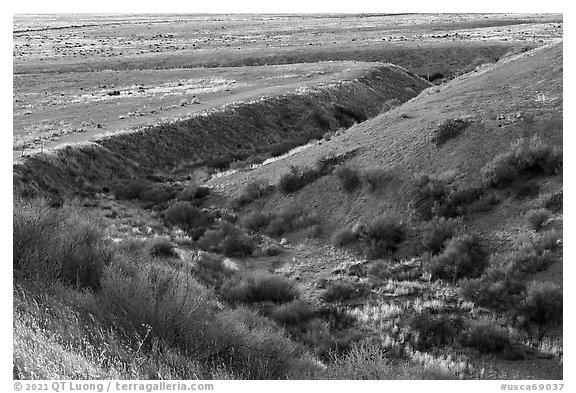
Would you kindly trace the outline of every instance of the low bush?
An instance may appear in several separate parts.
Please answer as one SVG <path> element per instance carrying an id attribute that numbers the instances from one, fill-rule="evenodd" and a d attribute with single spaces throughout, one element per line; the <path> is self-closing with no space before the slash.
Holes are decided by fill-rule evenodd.
<path id="1" fill-rule="evenodd" d="M 474 348 L 483 353 L 504 353 L 505 351 L 509 351 L 512 346 L 509 334 L 507 329 L 489 324 L 475 324 L 462 333 L 461 342 L 464 346 Z"/>
<path id="2" fill-rule="evenodd" d="M 197 243 L 200 248 L 207 251 L 222 253 L 226 256 L 233 257 L 231 256 L 241 257 L 251 255 L 254 251 L 255 246 L 253 240 L 247 236 L 238 228 L 228 222 L 222 221 L 215 229 L 207 230 Z"/>
<path id="3" fill-rule="evenodd" d="M 451 119 L 446 121 L 440 125 L 435 129 L 434 134 L 432 138 L 432 142 L 438 147 L 442 146 L 444 144 L 449 140 L 457 137 L 471 125 L 471 121 L 464 119 Z"/>
<path id="4" fill-rule="evenodd" d="M 563 208 L 563 191 L 562 191 L 550 194 L 545 197 L 543 203 L 544 207 L 554 213 L 558 213 L 562 212 Z"/>
<path id="5" fill-rule="evenodd" d="M 526 287 L 522 274 L 514 271 L 507 266 L 492 266 L 481 277 L 474 279 L 465 279 L 460 284 L 460 290 L 463 297 L 468 300 L 473 301 L 476 305 L 493 309 L 497 311 L 507 311 L 519 304 L 525 293 Z"/>
<path id="6" fill-rule="evenodd" d="M 140 193 L 138 197 L 143 203 L 145 208 L 153 207 L 154 206 L 163 204 L 173 199 L 176 193 L 173 188 L 153 183 L 147 187 Z"/>
<path id="7" fill-rule="evenodd" d="M 262 230 L 266 228 L 272 219 L 274 219 L 274 215 L 270 213 L 265 213 L 257 211 L 249 214 L 243 217 L 242 222 L 243 226 L 251 231 L 257 232 Z"/>
<path id="8" fill-rule="evenodd" d="M 190 202 L 196 205 L 202 199 L 206 197 L 210 194 L 210 188 L 203 186 L 192 184 L 183 189 L 177 196 L 177 200 Z"/>
<path id="9" fill-rule="evenodd" d="M 295 300 L 288 303 L 283 304 L 279 306 L 272 312 L 271 317 L 274 321 L 281 325 L 297 326 L 315 317 L 316 313 L 316 309 L 308 302 L 304 300 Z"/>
<path id="10" fill-rule="evenodd" d="M 550 212 L 546 209 L 541 208 L 539 209 L 532 209 L 527 212 L 525 217 L 528 227 L 538 232 L 544 225 L 550 217 Z"/>
<path id="11" fill-rule="evenodd" d="M 392 263 L 391 261 L 377 260 L 369 266 L 367 273 L 371 280 L 378 283 L 389 280 L 403 281 L 410 280 L 416 280 L 422 276 L 422 272 L 419 265 L 413 265 L 405 263 Z"/>
<path id="12" fill-rule="evenodd" d="M 225 280 L 220 288 L 219 292 L 223 298 L 229 301 L 234 302 L 252 303 L 257 302 L 270 301 L 276 303 L 285 303 L 299 298 L 299 293 L 294 283 L 284 277 L 275 275 L 262 271 L 253 271 L 241 274 L 237 274 Z"/>
<path id="13" fill-rule="evenodd" d="M 60 208 L 51 208 L 48 201 L 40 199 L 30 200 L 15 198 L 13 209 L 13 266 L 15 278 L 26 278 L 38 281 L 48 281 L 55 280 L 82 288 L 99 289 L 104 269 L 112 260 L 114 254 L 112 244 L 106 240 L 104 232 L 93 217 L 85 216 L 77 206 L 67 203 Z"/>
<path id="14" fill-rule="evenodd" d="M 415 178 L 411 196 L 410 206 L 414 209 L 416 216 L 423 221 L 428 221 L 434 217 L 433 209 L 436 202 L 445 200 L 451 191 L 448 184 L 441 180 L 427 175 L 420 175 Z"/>
<path id="15" fill-rule="evenodd" d="M 481 174 L 487 186 L 498 187 L 504 187 L 522 178 L 543 174 L 551 175 L 558 172 L 562 168 L 563 160 L 561 148 L 547 146 L 536 136 L 530 140 L 520 139 L 513 143 L 507 151 L 499 154 L 482 168 Z"/>
<path id="16" fill-rule="evenodd" d="M 242 161 L 233 161 L 230 165 L 230 169 L 239 170 L 255 165 L 262 164 L 265 160 L 265 158 L 260 156 L 252 156 Z"/>
<path id="17" fill-rule="evenodd" d="M 388 214 L 376 218 L 360 229 L 359 230 L 359 236 L 360 240 L 364 245 L 366 249 L 367 258 L 377 258 L 392 254 L 406 238 L 407 232 L 402 220 L 394 215 Z"/>
<path id="18" fill-rule="evenodd" d="M 359 187 L 361 183 L 360 178 L 358 171 L 350 167 L 346 166 L 338 166 L 333 173 L 337 176 L 344 191 L 349 192 L 353 191 Z"/>
<path id="19" fill-rule="evenodd" d="M 337 281 L 330 284 L 329 287 L 322 291 L 319 297 L 329 303 L 341 302 L 352 299 L 360 298 L 366 296 L 370 293 L 370 288 L 364 284 L 348 282 L 349 281 Z"/>
<path id="20" fill-rule="evenodd" d="M 154 257 L 177 257 L 178 253 L 176 252 L 174 244 L 170 240 L 169 238 L 165 237 L 155 237 L 148 242 L 148 247 L 150 255 Z"/>
<path id="21" fill-rule="evenodd" d="M 239 197 L 235 198 L 232 202 L 233 207 L 239 208 L 256 200 L 270 194 L 274 191 L 274 186 L 270 185 L 267 180 L 261 179 L 250 182 L 246 187 L 244 191 Z"/>
<path id="22" fill-rule="evenodd" d="M 286 194 L 292 193 L 302 188 L 308 184 L 314 181 L 321 176 L 318 170 L 314 168 L 306 168 L 302 169 L 294 166 L 290 166 L 290 171 L 282 176 L 279 181 L 278 186 L 280 191 Z"/>
<path id="23" fill-rule="evenodd" d="M 540 191 L 540 186 L 535 182 L 526 182 L 528 183 L 521 184 L 515 187 L 514 194 L 515 199 L 522 200 L 529 198 L 534 198 L 538 196 Z"/>
<path id="24" fill-rule="evenodd" d="M 391 180 L 393 175 L 387 170 L 382 168 L 371 168 L 362 172 L 360 176 L 362 180 L 366 185 L 368 191 L 372 193 L 377 191 L 386 185 Z"/>
<path id="25" fill-rule="evenodd" d="M 447 241 L 456 235 L 462 228 L 462 221 L 453 219 L 440 218 L 429 221 L 422 226 L 422 244 L 426 250 L 434 255 L 440 253 L 443 249 L 446 241 Z"/>
<path id="26" fill-rule="evenodd" d="M 424 268 L 431 274 L 432 278 L 436 278 L 451 279 L 454 283 L 459 279 L 466 277 L 474 278 L 480 276 L 488 264 L 488 255 L 484 248 L 477 237 L 469 234 L 465 234 L 451 239 L 447 243 L 444 251 L 440 254 L 431 258 Z"/>
<path id="27" fill-rule="evenodd" d="M 438 177 L 432 177 L 427 175 L 416 176 L 411 194 L 411 198 L 410 205 L 418 218 L 424 221 L 428 221 L 434 217 L 454 218 L 463 215 L 469 210 L 471 205 L 480 200 L 484 194 L 484 190 L 479 187 L 473 187 L 459 188 L 454 184 L 453 179 L 444 179 L 442 175 Z"/>
<path id="28" fill-rule="evenodd" d="M 301 206 L 295 206 L 283 209 L 279 213 L 275 214 L 273 219 L 270 222 L 264 231 L 269 235 L 276 237 L 302 229 L 314 226 L 318 224 L 318 219 L 315 214 L 306 212 Z"/>
<path id="29" fill-rule="evenodd" d="M 162 214 L 165 224 L 172 226 L 178 226 L 184 230 L 189 232 L 192 231 L 191 236 L 197 240 L 205 230 L 213 221 L 213 217 L 195 207 L 189 202 L 183 201 L 179 201 L 167 208 Z"/>
<path id="30" fill-rule="evenodd" d="M 334 234 L 331 239 L 331 242 L 334 247 L 341 248 L 347 245 L 358 241 L 358 237 L 351 229 L 343 228 Z"/>
<path id="31" fill-rule="evenodd" d="M 205 253 L 203 253 L 196 259 L 196 270 L 198 278 L 204 283 L 212 286 L 217 289 L 221 286 L 225 279 L 229 277 L 235 273 L 235 271 L 229 269 L 224 265 L 222 257 Z"/>
<path id="32" fill-rule="evenodd" d="M 563 320 L 563 292 L 560 287 L 549 283 L 534 283 L 528 290 L 523 301 L 518 307 L 519 314 L 526 323 L 530 323 L 542 326 L 549 325 L 553 326 L 560 325 Z"/>
<path id="33" fill-rule="evenodd" d="M 113 187 L 114 193 L 116 198 L 120 200 L 129 200 L 139 198 L 141 193 L 148 187 L 153 184 L 151 181 L 143 179 L 135 179 L 125 183 L 120 183 Z"/>
<path id="34" fill-rule="evenodd" d="M 433 315 L 428 312 L 423 312 L 409 319 L 408 324 L 417 334 L 414 340 L 414 345 L 417 350 L 429 350 L 435 347 L 441 347 L 452 343 L 462 330 L 464 326 L 464 322 L 462 318 L 458 316 L 438 315 Z"/>

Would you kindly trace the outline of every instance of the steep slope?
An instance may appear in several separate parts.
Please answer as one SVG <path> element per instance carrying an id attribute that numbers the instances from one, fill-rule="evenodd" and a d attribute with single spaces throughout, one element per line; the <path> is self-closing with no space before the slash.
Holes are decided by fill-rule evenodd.
<path id="1" fill-rule="evenodd" d="M 476 71 L 456 79 L 443 86 L 429 88 L 416 98 L 393 110 L 351 128 L 347 132 L 283 159 L 247 172 L 243 172 L 213 180 L 211 184 L 229 195 L 237 195 L 248 182 L 257 179 L 266 179 L 275 184 L 287 172 L 289 165 L 313 166 L 318 159 L 333 153 L 340 154 L 356 150 L 356 154 L 346 162 L 361 171 L 373 167 L 384 168 L 392 174 L 392 179 L 381 194 L 371 195 L 364 191 L 344 192 L 335 176 L 326 176 L 308 185 L 291 197 L 277 193 L 269 200 L 253 208 L 259 210 L 276 209 L 281 206 L 299 203 L 317 212 L 321 216 L 327 235 L 344 226 L 351 226 L 360 219 L 365 219 L 391 209 L 404 213 L 408 212 L 409 195 L 414 175 L 419 173 L 438 174 L 451 170 L 457 171 L 457 177 L 461 183 L 471 185 L 479 182 L 481 168 L 496 155 L 509 147 L 510 143 L 520 138 L 537 135 L 548 145 L 562 146 L 562 44 L 558 43 L 502 60 L 493 65 L 480 67 Z M 435 130 L 444 122 L 453 119 L 466 119 L 472 123 L 462 134 L 438 147 L 432 141 Z M 494 232 L 510 226 L 510 221 L 518 220 L 517 204 L 504 202 L 496 211 L 493 221 L 488 224 Z M 561 187 L 561 179 L 557 176 L 544 183 L 544 190 L 555 190 Z M 513 234 L 505 234 L 499 242 L 514 238 Z M 512 225 L 517 233 L 522 230 Z"/>

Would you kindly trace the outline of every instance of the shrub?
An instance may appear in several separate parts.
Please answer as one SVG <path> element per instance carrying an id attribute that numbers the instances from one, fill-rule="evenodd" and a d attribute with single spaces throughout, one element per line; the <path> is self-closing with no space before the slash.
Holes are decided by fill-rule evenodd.
<path id="1" fill-rule="evenodd" d="M 192 184 L 183 189 L 177 196 L 177 199 L 181 201 L 186 201 L 191 202 L 196 204 L 198 200 L 207 197 L 210 193 L 210 188 L 203 186 Z"/>
<path id="2" fill-rule="evenodd" d="M 514 198 L 521 200 L 528 198 L 534 198 L 538 195 L 540 191 L 540 187 L 537 183 L 533 182 L 528 182 L 520 185 L 515 188 L 515 193 Z"/>
<path id="3" fill-rule="evenodd" d="M 361 229 L 359 235 L 361 242 L 365 245 L 368 258 L 377 258 L 382 256 L 389 255 L 394 252 L 406 237 L 406 230 L 402 220 L 392 215 L 385 215 L 376 218 Z"/>
<path id="4" fill-rule="evenodd" d="M 502 264 L 509 264 L 509 267 L 515 271 L 526 274 L 532 274 L 546 269 L 553 261 L 552 252 L 546 249 L 539 249 L 532 244 L 527 244 L 522 246 L 517 250 L 504 254 L 499 255 L 498 259 L 502 260 Z"/>
<path id="5" fill-rule="evenodd" d="M 508 151 L 499 154 L 491 161 L 484 166 L 481 171 L 484 181 L 487 186 L 498 187 L 504 187 L 522 177 L 544 174 L 552 175 L 561 169 L 563 161 L 561 148 L 546 146 L 537 136 L 529 140 L 520 139 L 512 144 Z"/>
<path id="6" fill-rule="evenodd" d="M 223 262 L 223 258 L 219 256 L 211 255 L 204 253 L 203 252 L 196 261 L 197 268 L 197 275 L 201 281 L 216 288 L 220 287 L 226 278 L 230 277 L 234 272 L 233 270 L 227 269 Z"/>
<path id="7" fill-rule="evenodd" d="M 113 256 L 113 250 L 111 244 L 105 240 L 105 234 L 94 219 L 83 215 L 77 207 L 68 203 L 61 208 L 51 208 L 46 200 L 39 199 L 31 200 L 25 200 L 15 197 L 13 211 L 13 259 L 14 277 L 19 278 L 27 278 L 39 281 L 57 280 L 70 285 L 76 285 L 81 288 L 99 289 L 104 269 L 111 261 Z"/>
<path id="8" fill-rule="evenodd" d="M 151 184 L 141 191 L 138 197 L 143 202 L 148 206 L 143 207 L 148 207 L 162 204 L 170 200 L 174 197 L 175 193 L 171 188 L 164 186 L 155 184 Z"/>
<path id="9" fill-rule="evenodd" d="M 275 216 L 270 213 L 265 213 L 257 211 L 249 214 L 245 216 L 242 220 L 242 225 L 248 229 L 255 232 L 260 231 L 267 227 L 270 222 Z"/>
<path id="10" fill-rule="evenodd" d="M 271 245 L 264 248 L 263 251 L 264 254 L 270 256 L 276 256 L 282 253 L 282 248 L 278 246 L 274 245 Z"/>
<path id="11" fill-rule="evenodd" d="M 181 201 L 175 203 L 165 210 L 162 215 L 164 220 L 167 225 L 175 225 L 181 227 L 183 230 L 188 231 L 192 229 L 199 229 L 202 234 L 208 224 L 209 226 L 214 219 L 209 215 L 204 213 L 200 210 L 192 205 L 190 202 Z M 191 237 L 197 237 L 196 235 Z"/>
<path id="12" fill-rule="evenodd" d="M 170 240 L 169 238 L 165 237 L 157 237 L 150 240 L 148 246 L 150 255 L 156 257 L 177 257 L 178 253 L 176 252 L 174 244 Z"/>
<path id="13" fill-rule="evenodd" d="M 433 210 L 435 202 L 445 200 L 450 192 L 448 185 L 442 180 L 426 175 L 421 175 L 415 178 L 413 189 L 411 193 L 411 200 L 410 204 L 419 219 L 426 221 L 428 221 L 433 218 L 434 214 Z"/>
<path id="14" fill-rule="evenodd" d="M 540 233 L 540 236 L 536 237 L 532 242 L 533 246 L 537 252 L 542 253 L 546 250 L 553 251 L 561 247 L 563 240 L 563 235 L 561 230 L 551 229 Z"/>
<path id="15" fill-rule="evenodd" d="M 346 166 L 340 166 L 335 169 L 334 173 L 338 178 L 343 189 L 347 192 L 351 192 L 360 186 L 361 182 L 360 181 L 360 177 L 357 170 Z"/>
<path id="16" fill-rule="evenodd" d="M 362 172 L 361 177 L 366 185 L 369 192 L 375 192 L 381 188 L 386 184 L 392 179 L 392 174 L 388 170 L 381 168 L 371 168 Z"/>
<path id="17" fill-rule="evenodd" d="M 339 248 L 344 247 L 349 244 L 356 242 L 358 239 L 357 235 L 353 231 L 349 229 L 343 228 L 337 232 L 333 235 L 331 241 L 333 246 Z"/>
<path id="18" fill-rule="evenodd" d="M 315 316 L 316 312 L 315 308 L 308 302 L 304 300 L 294 300 L 294 301 L 280 305 L 272 313 L 271 318 L 276 322 L 281 325 L 297 326 L 309 320 Z"/>
<path id="19" fill-rule="evenodd" d="M 281 210 L 279 213 L 275 214 L 264 231 L 269 235 L 277 237 L 298 230 L 314 226 L 318 223 L 318 217 L 314 214 L 308 213 L 300 206 L 294 206 Z"/>
<path id="20" fill-rule="evenodd" d="M 493 207 L 500 203 L 501 199 L 497 195 L 491 194 L 483 194 L 479 199 L 474 201 L 464 208 L 465 215 L 466 214 L 481 212 L 487 212 L 493 209 Z"/>
<path id="21" fill-rule="evenodd" d="M 254 248 L 253 241 L 243 233 L 240 229 L 229 223 L 224 221 L 219 223 L 218 227 L 215 229 L 206 231 L 202 237 L 198 241 L 198 245 L 202 250 L 222 253 L 226 256 L 237 256 L 241 257 L 253 254 Z"/>
<path id="22" fill-rule="evenodd" d="M 338 302 L 342 302 L 350 299 L 354 299 L 358 298 L 363 297 L 370 293 L 370 289 L 366 285 L 362 284 L 354 283 L 346 281 L 339 281 L 331 283 L 328 288 L 321 292 L 319 297 L 327 302 L 331 303 Z"/>
<path id="23" fill-rule="evenodd" d="M 419 350 L 428 350 L 434 347 L 441 347 L 452 343 L 454 339 L 461 331 L 464 325 L 463 319 L 459 316 L 437 315 L 433 315 L 428 312 L 423 312 L 409 319 L 409 326 L 418 333 L 415 339 L 415 347 Z"/>
<path id="24" fill-rule="evenodd" d="M 221 286 L 219 293 L 227 300 L 233 302 L 237 302 L 252 303 L 256 302 L 269 301 L 277 303 L 283 303 L 291 301 L 299 297 L 299 293 L 295 286 L 291 281 L 284 277 L 275 275 L 262 271 L 253 271 L 242 274 L 238 274 L 226 279 Z"/>
<path id="25" fill-rule="evenodd" d="M 425 249 L 434 254 L 438 254 L 444 248 L 445 242 L 453 237 L 462 228 L 462 223 L 460 220 L 442 218 L 438 219 L 432 220 L 423 225 L 422 232 L 422 243 Z"/>
<path id="26" fill-rule="evenodd" d="M 426 267 L 433 278 L 439 278 L 450 279 L 454 282 L 459 279 L 465 277 L 479 277 L 488 264 L 488 255 L 477 237 L 469 234 L 454 237 L 447 243 L 444 251 L 430 260 Z"/>
<path id="27" fill-rule="evenodd" d="M 246 187 L 242 195 L 237 198 L 233 200 L 232 205 L 237 208 L 241 207 L 255 200 L 265 196 L 269 194 L 274 191 L 274 186 L 270 185 L 267 180 L 262 179 L 250 182 Z"/>
<path id="28" fill-rule="evenodd" d="M 528 226 L 535 231 L 539 231 L 550 217 L 550 212 L 546 209 L 532 209 L 527 212 L 525 216 L 526 221 Z"/>
<path id="29" fill-rule="evenodd" d="M 563 208 L 563 191 L 560 191 L 547 196 L 544 200 L 544 207 L 554 213 L 558 213 L 562 212 Z"/>
<path id="30" fill-rule="evenodd" d="M 495 266 L 488 269 L 481 278 L 463 280 L 460 284 L 461 295 L 466 299 L 472 301 L 479 306 L 493 309 L 499 311 L 506 311 L 518 304 L 521 300 L 526 288 L 522 275 L 506 266 Z"/>
<path id="31" fill-rule="evenodd" d="M 446 121 L 440 125 L 436 128 L 433 136 L 432 141 L 438 148 L 444 144 L 449 140 L 455 138 L 468 128 L 471 123 L 471 121 L 464 119 L 451 119 Z"/>
<path id="32" fill-rule="evenodd" d="M 139 198 L 141 193 L 148 187 L 153 184 L 151 181 L 143 179 L 135 179 L 125 183 L 121 183 L 113 187 L 116 198 L 120 200 L 127 200 Z"/>
<path id="33" fill-rule="evenodd" d="M 316 163 L 316 169 L 320 175 L 320 176 L 324 176 L 329 174 L 333 172 L 335 167 L 346 159 L 347 154 L 340 155 L 334 154 L 329 154 L 318 159 Z"/>
<path id="34" fill-rule="evenodd" d="M 280 191 L 286 194 L 292 193 L 302 188 L 308 184 L 312 182 L 322 175 L 314 168 L 307 168 L 301 169 L 296 167 L 292 165 L 289 172 L 283 175 L 279 180 L 278 187 Z"/>
<path id="35" fill-rule="evenodd" d="M 510 339 L 507 329 L 495 326 L 491 324 L 476 324 L 464 331 L 461 337 L 461 341 L 464 346 L 474 348 L 483 353 L 502 353 L 510 349 L 512 345 Z"/>
<path id="36" fill-rule="evenodd" d="M 562 289 L 554 284 L 546 283 L 534 283 L 528 290 L 525 298 L 518 308 L 519 313 L 527 323 L 533 323 L 541 326 L 548 325 L 558 325 L 562 323 L 563 317 L 563 296 Z"/>

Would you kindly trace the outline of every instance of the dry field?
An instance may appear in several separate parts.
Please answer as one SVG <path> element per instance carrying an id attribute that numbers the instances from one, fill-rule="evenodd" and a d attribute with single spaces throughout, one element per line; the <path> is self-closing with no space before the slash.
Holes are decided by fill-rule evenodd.
<path id="1" fill-rule="evenodd" d="M 286 93 L 300 86 L 352 79 L 358 75 L 354 72 L 370 66 L 356 61 L 388 62 L 400 65 L 418 74 L 427 75 L 439 73 L 449 78 L 471 66 L 496 59 L 514 46 L 535 45 L 562 35 L 561 18 L 553 16 L 515 15 L 487 15 L 311 16 L 307 17 L 242 15 L 218 16 L 178 15 L 121 16 L 101 15 L 16 15 L 14 19 L 14 119 L 13 146 L 16 159 L 25 147 L 29 152 L 37 151 L 43 141 L 47 148 L 94 138 L 101 135 L 185 117 L 190 114 L 231 103 Z M 322 61 L 354 61 L 328 64 Z M 286 67 L 269 67 L 284 63 Z M 262 68 L 246 67 L 260 64 Z"/>

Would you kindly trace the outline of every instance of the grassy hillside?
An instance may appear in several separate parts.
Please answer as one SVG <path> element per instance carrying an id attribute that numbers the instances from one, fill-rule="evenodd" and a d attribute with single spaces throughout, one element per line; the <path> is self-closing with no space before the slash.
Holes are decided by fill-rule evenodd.
<path id="1" fill-rule="evenodd" d="M 205 116 L 62 150 L 54 155 L 38 155 L 15 167 L 14 228 L 14 378 L 263 379 L 563 379 L 562 232 L 563 228 L 562 143 L 562 43 L 557 43 L 501 59 L 437 87 L 395 66 L 386 65 L 359 80 L 295 95 L 244 104 Z"/>
<path id="2" fill-rule="evenodd" d="M 345 163 L 361 172 L 376 167 L 389 173 L 390 179 L 385 191 L 374 196 L 366 192 L 347 193 L 342 191 L 336 175 L 324 177 L 301 190 L 293 198 L 318 211 L 331 230 L 343 224 L 350 225 L 360 218 L 370 217 L 375 211 L 396 210 L 403 213 L 408 213 L 409 194 L 414 176 L 420 173 L 439 175 L 447 171 L 456 171 L 457 180 L 467 185 L 481 183 L 481 168 L 499 153 L 504 151 L 518 138 L 528 138 L 537 135 L 544 143 L 562 147 L 562 44 L 557 44 L 503 60 L 493 65 L 479 67 L 476 71 L 456 79 L 442 86 L 429 88 L 416 98 L 395 109 L 356 126 L 342 134 L 289 157 L 250 171 L 216 179 L 210 183 L 226 194 L 235 195 L 242 191 L 241 185 L 256 179 L 265 179 L 274 184 L 288 171 L 288 165 L 313 166 L 317 159 L 332 154 L 342 154 L 354 150 L 358 152 Z M 439 146 L 433 141 L 435 133 L 447 120 L 464 119 L 470 123 L 462 134 Z M 289 205 L 291 199 L 278 194 L 264 206 Z"/>

